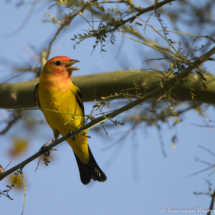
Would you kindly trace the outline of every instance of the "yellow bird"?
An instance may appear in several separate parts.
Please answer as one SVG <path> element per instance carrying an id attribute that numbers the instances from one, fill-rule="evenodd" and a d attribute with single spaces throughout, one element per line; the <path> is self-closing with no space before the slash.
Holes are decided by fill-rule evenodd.
<path id="1" fill-rule="evenodd" d="M 47 122 L 53 131 L 55 139 L 59 138 L 59 134 L 63 136 L 67 134 L 69 131 L 77 129 L 84 125 L 84 108 L 81 93 L 77 86 L 71 81 L 71 75 L 74 70 L 80 70 L 77 68 L 71 66 L 79 61 L 63 56 L 59 56 L 51 59 L 45 64 L 42 72 L 40 77 L 40 81 L 35 88 L 35 100 L 37 104 L 41 109 L 45 117 Z M 96 181 L 102 182 L 106 181 L 107 177 L 99 167 L 96 162 L 94 158 L 88 145 L 87 134 L 88 133 L 85 131 L 72 139 L 70 138 L 66 140 L 72 148 L 74 152 L 77 162 L 79 168 L 80 176 L 82 183 L 86 185 L 90 182 L 91 178 Z"/>

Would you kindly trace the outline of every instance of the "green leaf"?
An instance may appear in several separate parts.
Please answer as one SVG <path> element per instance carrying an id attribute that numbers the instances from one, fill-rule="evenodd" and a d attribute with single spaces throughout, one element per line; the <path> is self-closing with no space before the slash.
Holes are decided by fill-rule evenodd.
<path id="1" fill-rule="evenodd" d="M 103 6 L 101 6 L 101 9 L 104 13 L 105 11 L 105 10 Z"/>
<path id="2" fill-rule="evenodd" d="M 163 84 L 161 80 L 160 85 L 163 89 Z"/>
<path id="3" fill-rule="evenodd" d="M 171 106 L 170 109 L 172 111 L 174 111 L 174 107 Z"/>
<path id="4" fill-rule="evenodd" d="M 11 200 L 15 200 L 13 199 L 12 199 L 8 194 L 7 197 Z"/>
<path id="5" fill-rule="evenodd" d="M 170 67 L 172 70 L 173 68 L 173 64 L 171 62 Z"/>
<path id="6" fill-rule="evenodd" d="M 205 83 L 202 83 L 204 87 L 205 90 L 207 90 L 207 87 Z"/>
<path id="7" fill-rule="evenodd" d="M 142 26 L 142 24 L 138 22 L 135 22 L 136 25 L 138 25 Z"/>
<path id="8" fill-rule="evenodd" d="M 130 68 L 128 69 L 132 72 L 134 72 L 132 68 Z"/>
<path id="9" fill-rule="evenodd" d="M 178 118 L 175 118 L 175 122 L 178 123 L 179 123 L 179 122 Z"/>
<path id="10" fill-rule="evenodd" d="M 195 72 L 202 77 L 204 76 L 201 72 L 197 71 Z"/>
<path id="11" fill-rule="evenodd" d="M 203 75 L 201 78 L 202 80 L 207 81 L 207 80 Z"/>

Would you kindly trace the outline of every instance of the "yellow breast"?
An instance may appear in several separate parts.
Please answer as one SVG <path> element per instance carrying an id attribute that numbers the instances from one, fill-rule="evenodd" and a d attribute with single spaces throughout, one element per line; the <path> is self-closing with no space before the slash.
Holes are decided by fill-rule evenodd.
<path id="1" fill-rule="evenodd" d="M 48 123 L 50 127 L 54 130 L 58 130 L 61 135 L 65 135 L 71 130 L 75 130 L 84 124 L 84 119 L 82 115 L 82 111 L 78 104 L 76 100 L 76 89 L 74 85 L 71 81 L 69 83 L 55 82 L 50 83 L 41 81 L 40 84 L 38 93 L 39 95 L 41 108 Z"/>

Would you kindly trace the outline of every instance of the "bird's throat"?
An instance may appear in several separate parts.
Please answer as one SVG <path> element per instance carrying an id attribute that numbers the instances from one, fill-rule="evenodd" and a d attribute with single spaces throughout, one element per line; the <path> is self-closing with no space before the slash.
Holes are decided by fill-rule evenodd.
<path id="1" fill-rule="evenodd" d="M 58 75 L 60 76 L 46 75 L 45 76 L 41 75 L 40 80 L 40 84 L 43 85 L 44 90 L 48 91 L 52 93 L 58 91 L 65 91 L 69 90 L 72 84 L 71 77 L 71 75 L 66 76 Z"/>

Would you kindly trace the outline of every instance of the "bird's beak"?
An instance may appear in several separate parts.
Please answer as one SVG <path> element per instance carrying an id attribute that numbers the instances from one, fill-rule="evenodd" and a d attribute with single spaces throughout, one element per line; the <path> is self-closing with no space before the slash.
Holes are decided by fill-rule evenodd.
<path id="1" fill-rule="evenodd" d="M 71 67 L 72 65 L 80 61 L 76 60 L 71 59 L 71 60 L 68 61 L 68 64 L 67 62 L 65 66 L 67 70 L 67 71 L 71 71 L 72 69 L 72 71 L 76 70 L 80 70 L 80 69 L 75 67 Z"/>

